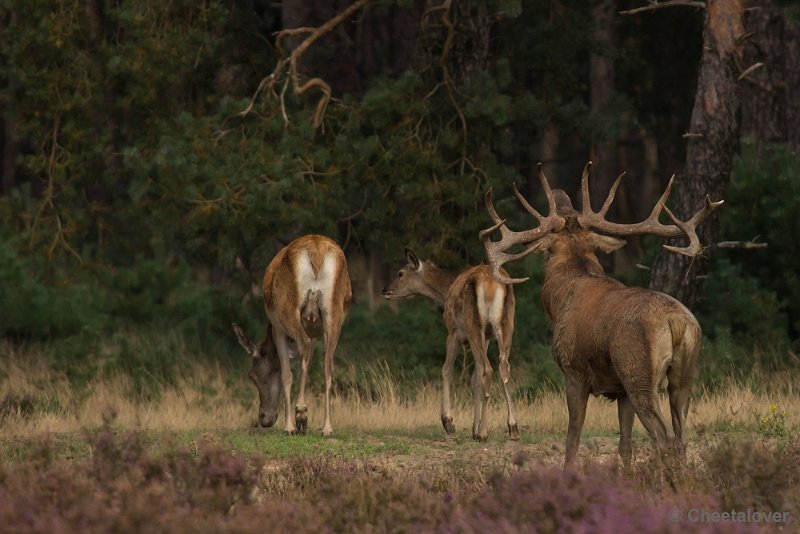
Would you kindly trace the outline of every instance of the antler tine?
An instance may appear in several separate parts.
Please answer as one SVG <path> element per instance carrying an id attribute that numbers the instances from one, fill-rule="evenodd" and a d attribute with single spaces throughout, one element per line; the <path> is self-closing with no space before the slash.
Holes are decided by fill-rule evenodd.
<path id="1" fill-rule="evenodd" d="M 649 216 L 647 220 L 652 221 L 658 222 L 658 218 L 662 209 L 666 207 L 666 202 L 670 196 L 675 177 L 674 173 L 670 179 L 664 191 L 658 201 L 655 205 Z"/>
<path id="2" fill-rule="evenodd" d="M 540 179 L 540 182 L 545 193 L 548 204 L 548 213 L 551 215 L 557 213 L 556 203 L 554 195 L 543 169 L 543 165 L 540 161 L 538 164 L 538 175 Z"/>
<path id="3" fill-rule="evenodd" d="M 527 211 L 540 221 L 542 221 L 544 218 L 537 210 L 530 205 L 525 197 L 521 194 L 517 188 L 516 183 L 512 184 L 514 194 L 518 200 Z"/>
<path id="4" fill-rule="evenodd" d="M 485 203 L 487 211 L 495 224 L 479 233 L 479 237 L 483 243 L 487 254 L 487 258 L 492 267 L 493 275 L 499 282 L 506 284 L 514 284 L 524 282 L 529 278 L 509 278 L 501 269 L 503 264 L 520 259 L 535 251 L 536 247 L 535 243 L 519 253 L 507 253 L 506 250 L 516 245 L 532 243 L 565 222 L 552 211 L 546 218 L 538 213 L 522 196 L 515 187 L 515 193 L 527 210 L 540 220 L 540 225 L 536 228 L 519 232 L 512 231 L 505 226 L 505 220 L 500 218 L 493 205 L 492 190 L 488 190 L 485 196 Z M 491 234 L 498 230 L 501 234 L 501 238 L 498 242 L 491 239 Z"/>
<path id="5" fill-rule="evenodd" d="M 623 171 L 616 179 L 613 184 L 605 201 L 601 209 L 597 214 L 601 217 L 605 217 L 609 209 L 615 198 L 616 192 L 623 178 L 627 173 Z"/>
<path id="6" fill-rule="evenodd" d="M 584 168 L 581 179 L 581 201 L 582 199 L 581 207 L 582 213 L 587 214 L 592 212 L 589 190 L 588 184 L 588 180 L 591 170 L 592 162 L 588 161 Z"/>

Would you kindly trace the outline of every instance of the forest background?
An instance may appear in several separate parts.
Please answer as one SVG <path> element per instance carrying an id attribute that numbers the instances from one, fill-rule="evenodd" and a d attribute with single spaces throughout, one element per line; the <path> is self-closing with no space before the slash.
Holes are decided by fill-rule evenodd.
<path id="1" fill-rule="evenodd" d="M 102 373 L 119 372 L 131 376 L 129 396 L 147 400 L 180 378 L 187 353 L 230 370 L 231 381 L 242 383 L 246 364 L 229 327 L 236 320 L 255 334 L 265 330 L 260 284 L 264 268 L 281 245 L 306 232 L 327 234 L 342 244 L 350 264 L 355 299 L 337 355 L 339 390 L 359 384 L 360 369 L 379 362 L 395 375 L 426 381 L 435 377 L 443 360 L 445 329 L 433 303 L 413 301 L 387 306 L 378 293 L 404 262 L 403 246 L 454 270 L 484 260 L 478 231 L 490 225 L 482 197 L 490 186 L 512 229 L 533 226 L 510 194 L 515 182 L 535 205 L 542 205 L 535 166 L 542 161 L 553 185 L 575 193 L 584 163 L 594 160 L 592 198 L 598 207 L 616 175 L 627 172 L 610 218 L 626 223 L 643 219 L 674 172 L 679 217 L 682 189 L 698 188 L 724 200 L 705 266 L 688 272 L 699 289 L 689 299 L 706 336 L 700 381 L 711 389 L 726 377 L 800 368 L 800 59 L 800 9 L 794 3 L 766 0 L 749 3 L 736 53 L 735 142 L 730 145 L 730 167 L 719 169 L 721 184 L 694 184 L 686 148 L 696 135 L 690 128 L 703 52 L 706 12 L 698 2 L 624 15 L 644 3 L 620 0 L 552 0 L 372 1 L 313 42 L 298 60 L 298 79 L 324 81 L 297 95 L 289 72 L 275 67 L 310 34 L 287 34 L 277 49 L 275 31 L 320 26 L 351 5 L 350 0 L 128 1 L 3 0 L 0 4 L 0 158 L 0 334 L 9 346 L 44 346 L 49 364 L 78 388 Z M 511 273 L 533 276 L 517 290 L 517 328 L 512 356 L 518 395 L 532 395 L 563 382 L 549 352 L 550 334 L 539 299 L 543 258 L 530 256 Z M 646 287 L 663 241 L 641 239 L 602 261 L 614 277 Z M 716 242 L 768 242 L 768 248 L 719 248 Z M 244 389 L 242 403 L 253 403 L 252 390 Z"/>

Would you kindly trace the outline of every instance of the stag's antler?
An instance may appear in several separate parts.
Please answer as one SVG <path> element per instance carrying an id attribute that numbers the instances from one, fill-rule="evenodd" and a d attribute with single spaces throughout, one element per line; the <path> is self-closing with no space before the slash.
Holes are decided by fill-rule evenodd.
<path id="1" fill-rule="evenodd" d="M 519 232 L 515 232 L 508 229 L 505 224 L 506 220 L 499 217 L 493 205 L 491 188 L 487 191 L 485 199 L 486 208 L 495 224 L 491 227 L 480 232 L 479 236 L 483 242 L 495 278 L 501 283 L 510 284 L 525 282 L 529 278 L 511 278 L 503 274 L 500 269 L 503 264 L 525 257 L 536 249 L 535 244 L 528 247 L 523 251 L 515 254 L 509 254 L 504 251 L 518 244 L 527 244 L 534 242 L 555 230 L 561 229 L 565 223 L 564 218 L 557 215 L 556 202 L 554 194 L 550 187 L 540 162 L 538 169 L 538 174 L 548 202 L 548 215 L 544 216 L 531 206 L 514 185 L 514 194 L 525 209 L 539 221 L 539 226 L 533 229 Z M 495 230 L 500 230 L 502 236 L 500 241 L 491 241 L 491 235 Z"/>
<path id="2" fill-rule="evenodd" d="M 712 202 L 706 194 L 704 207 L 687 221 L 680 221 L 665 205 L 671 191 L 675 176 L 672 176 L 665 190 L 646 220 L 633 224 L 614 223 L 606 220 L 605 216 L 613 201 L 618 187 L 624 173 L 617 178 L 611 188 L 607 198 L 599 212 L 594 212 L 590 204 L 589 195 L 588 180 L 592 164 L 590 160 L 586 165 L 584 169 L 581 182 L 582 200 L 582 208 L 578 220 L 583 228 L 593 228 L 606 233 L 623 236 L 630 235 L 650 234 L 662 237 L 673 237 L 686 236 L 689 240 L 689 245 L 685 247 L 678 247 L 667 245 L 662 245 L 669 251 L 689 256 L 697 256 L 703 250 L 696 232 L 696 227 L 714 211 L 723 204 L 724 200 Z M 674 223 L 670 225 L 662 224 L 659 219 L 662 209 Z"/>

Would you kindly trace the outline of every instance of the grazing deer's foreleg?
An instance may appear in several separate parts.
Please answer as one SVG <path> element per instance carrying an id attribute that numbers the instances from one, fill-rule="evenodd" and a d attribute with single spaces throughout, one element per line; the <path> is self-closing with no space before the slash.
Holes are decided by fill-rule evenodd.
<path id="1" fill-rule="evenodd" d="M 455 431 L 451 409 L 451 386 L 455 359 L 462 345 L 462 341 L 455 332 L 450 332 L 447 337 L 446 356 L 442 369 L 443 391 L 441 421 L 447 434 L 453 434 Z"/>
<path id="2" fill-rule="evenodd" d="M 566 392 L 569 420 L 566 441 L 565 467 L 573 465 L 576 457 L 580 439 L 581 430 L 584 422 L 589 393 L 589 388 L 584 384 L 578 383 L 568 378 L 566 385 Z"/>
<path id="3" fill-rule="evenodd" d="M 290 362 L 291 349 L 290 349 L 288 336 L 283 332 L 273 328 L 273 334 L 280 362 L 281 372 L 281 380 L 284 396 L 285 420 L 285 432 L 289 434 L 296 434 L 294 405 L 291 401 L 291 396 L 292 374 Z"/>
<path id="4" fill-rule="evenodd" d="M 511 334 L 504 331 L 499 326 L 494 329 L 499 349 L 499 370 L 507 404 L 508 414 L 508 422 L 509 436 L 511 440 L 517 440 L 520 438 L 516 419 L 514 414 L 511 395 L 509 388 L 510 372 L 509 356 L 511 347 Z"/>
<path id="5" fill-rule="evenodd" d="M 630 467 L 632 452 L 631 438 L 632 436 L 632 428 L 635 416 L 635 412 L 632 404 L 627 396 L 622 396 L 617 401 L 620 432 L 619 453 L 625 467 Z"/>
<path id="6" fill-rule="evenodd" d="M 309 366 L 314 350 L 313 340 L 301 331 L 295 341 L 298 347 L 298 352 L 301 357 L 301 371 L 299 383 L 297 401 L 295 405 L 295 420 L 298 434 L 306 434 L 307 430 L 308 416 L 308 407 L 305 398 L 305 391 Z"/>

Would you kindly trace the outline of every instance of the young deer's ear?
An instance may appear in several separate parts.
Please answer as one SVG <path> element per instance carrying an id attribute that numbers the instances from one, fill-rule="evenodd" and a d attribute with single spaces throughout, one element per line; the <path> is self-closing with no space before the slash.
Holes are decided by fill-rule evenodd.
<path id="1" fill-rule="evenodd" d="M 232 326 L 235 333 L 240 344 L 250 356 L 257 352 L 256 351 L 257 348 L 249 338 L 244 331 L 242 327 L 235 323 L 233 323 Z"/>
<path id="2" fill-rule="evenodd" d="M 420 261 L 413 251 L 407 248 L 404 248 L 407 262 L 411 265 L 417 270 L 420 270 L 421 265 Z"/>
<path id="3" fill-rule="evenodd" d="M 610 253 L 626 245 L 627 241 L 618 238 L 597 234 L 593 234 L 593 243 L 595 248 L 605 253 Z"/>

